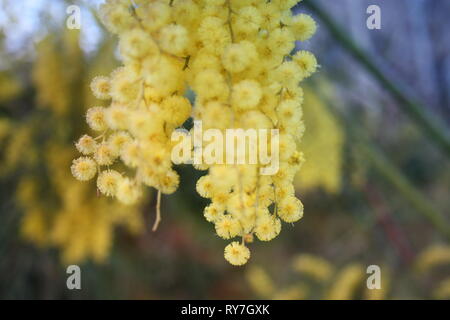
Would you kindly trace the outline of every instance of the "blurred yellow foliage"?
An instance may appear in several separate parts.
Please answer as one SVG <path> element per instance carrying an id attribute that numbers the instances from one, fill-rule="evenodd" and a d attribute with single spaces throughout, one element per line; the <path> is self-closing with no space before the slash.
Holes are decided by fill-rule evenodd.
<path id="1" fill-rule="evenodd" d="M 0 125 L 0 141 L 4 143 L 0 175 L 5 176 L 17 176 L 16 200 L 23 211 L 23 216 L 20 231 L 22 236 L 39 247 L 55 247 L 61 250 L 61 261 L 66 264 L 81 262 L 86 259 L 92 259 L 97 262 L 103 262 L 112 248 L 115 226 L 122 226 L 131 233 L 135 234 L 143 230 L 142 219 L 138 205 L 125 207 L 107 198 L 97 197 L 95 187 L 80 183 L 71 177 L 70 168 L 75 149 L 73 143 L 75 139 L 85 127 L 84 121 L 81 116 L 87 108 L 85 103 L 92 102 L 92 97 L 86 97 L 87 89 L 82 91 L 90 81 L 85 65 L 97 71 L 108 66 L 102 59 L 105 55 L 112 56 L 112 45 L 105 46 L 99 51 L 100 55 L 87 62 L 79 46 L 79 33 L 75 31 L 64 31 L 60 37 L 56 35 L 46 37 L 37 47 L 36 56 L 32 72 L 38 107 L 30 110 L 26 121 L 1 120 Z"/>
<path id="2" fill-rule="evenodd" d="M 251 289 L 259 296 L 264 298 L 268 298 L 273 295 L 275 290 L 274 285 L 270 277 L 262 267 L 256 266 L 251 266 L 246 274 L 247 281 L 249 284 Z"/>
<path id="3" fill-rule="evenodd" d="M 390 288 L 390 273 L 387 267 L 383 267 L 383 271 L 381 279 L 381 289 L 368 289 L 366 285 L 367 276 L 363 265 L 355 262 L 349 263 L 336 273 L 333 264 L 324 258 L 313 254 L 300 254 L 291 260 L 291 265 L 293 273 L 289 278 L 289 284 L 285 286 L 277 284 L 275 280 L 260 266 L 254 266 L 248 269 L 246 277 L 248 283 L 253 292 L 259 297 L 267 299 L 315 299 L 340 300 L 347 300 L 361 298 L 369 300 L 379 300 L 387 298 Z M 299 278 L 298 274 L 305 277 Z M 308 281 L 312 279 L 316 281 Z"/>
<path id="4" fill-rule="evenodd" d="M 441 282 L 437 289 L 434 290 L 433 296 L 437 299 L 450 299 L 450 278 L 447 278 Z"/>
<path id="5" fill-rule="evenodd" d="M 305 88 L 304 119 L 306 128 L 303 139 L 300 144 L 300 148 L 304 152 L 306 160 L 302 168 L 297 175 L 295 179 L 295 187 L 301 190 L 309 190 L 321 187 L 326 191 L 331 193 L 335 193 L 339 191 L 341 187 L 342 155 L 343 153 L 344 133 L 340 125 L 317 94 L 309 88 Z M 332 92 L 332 89 L 327 86 L 327 91 Z"/>
<path id="6" fill-rule="evenodd" d="M 0 102 L 2 102 L 10 100 L 13 98 L 17 97 L 22 91 L 22 85 L 20 81 L 14 76 L 7 72 L 0 72 Z"/>
<path id="7" fill-rule="evenodd" d="M 417 271 L 423 273 L 427 272 L 436 267 L 447 264 L 450 264 L 450 246 L 441 244 L 432 245 L 423 251 L 416 259 L 415 266 Z"/>
<path id="8" fill-rule="evenodd" d="M 352 264 L 345 266 L 337 275 L 333 282 L 329 288 L 326 298 L 330 300 L 348 300 L 354 298 L 357 290 L 365 280 L 365 271 L 363 266 L 356 263 L 352 263 Z"/>
<path id="9" fill-rule="evenodd" d="M 314 255 L 308 254 L 302 254 L 294 257 L 292 264 L 294 270 L 299 273 L 304 274 L 318 281 L 323 282 L 327 281 L 331 276 L 333 272 L 333 266 L 326 260 L 320 257 Z"/>

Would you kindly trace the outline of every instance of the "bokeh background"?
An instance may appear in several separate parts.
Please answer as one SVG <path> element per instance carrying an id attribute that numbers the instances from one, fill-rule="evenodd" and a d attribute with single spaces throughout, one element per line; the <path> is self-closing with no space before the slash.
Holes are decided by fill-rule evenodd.
<path id="1" fill-rule="evenodd" d="M 130 209 L 98 196 L 94 186 L 77 182 L 71 176 L 69 168 L 75 153 L 73 142 L 86 130 L 84 114 L 88 107 L 101 104 L 88 90 L 90 80 L 96 75 L 107 74 L 117 65 L 116 40 L 103 29 L 95 15 L 100 0 L 0 0 L 0 298 L 5 299 L 324 299 L 450 299 L 450 143 L 450 41 L 448 37 L 450 2 L 443 0 L 315 0 L 306 0 L 293 10 L 312 14 L 319 24 L 317 35 L 297 48 L 314 51 L 321 65 L 319 72 L 306 82 L 304 111 L 306 134 L 300 146 L 308 159 L 296 180 L 296 189 L 305 206 L 305 217 L 293 226 L 286 225 L 278 238 L 269 243 L 251 243 L 252 257 L 247 266 L 235 268 L 222 259 L 224 243 L 201 214 L 205 203 L 195 190 L 195 182 L 201 173 L 187 166 L 180 166 L 181 186 L 174 195 L 163 197 L 162 207 L 163 221 L 157 233 L 150 232 L 154 217 L 155 195 L 149 190 L 144 203 Z M 77 263 L 82 269 L 82 290 L 69 291 L 66 286 L 66 267 Z M 67 6 L 80 5 L 82 21 L 81 30 L 70 30 L 65 27 Z M 379 265 L 382 273 L 382 290 L 368 290 L 366 268 L 370 265 Z M 381 9 L 381 30 L 370 30 L 366 27 L 367 7 L 376 3 Z"/>

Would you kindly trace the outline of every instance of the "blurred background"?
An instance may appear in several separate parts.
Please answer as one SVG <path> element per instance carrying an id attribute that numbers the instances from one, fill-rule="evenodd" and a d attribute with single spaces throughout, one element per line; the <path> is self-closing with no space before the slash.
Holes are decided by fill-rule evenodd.
<path id="1" fill-rule="evenodd" d="M 223 259 L 224 241 L 218 238 L 202 213 L 205 202 L 195 191 L 195 182 L 202 173 L 180 165 L 181 185 L 174 195 L 162 197 L 163 222 L 156 233 L 150 231 L 154 216 L 155 196 L 150 189 L 143 204 L 130 208 L 98 196 L 93 183 L 81 183 L 72 178 L 69 167 L 75 153 L 74 142 L 86 129 L 84 114 L 88 107 L 102 104 L 89 92 L 89 82 L 95 75 L 105 75 L 118 65 L 115 39 L 103 29 L 95 15 L 100 0 L 0 0 L 0 299 L 7 299 L 319 299 L 450 299 L 450 142 L 450 41 L 448 37 L 450 2 L 442 0 L 336 0 L 305 0 L 293 10 L 312 14 L 319 26 L 316 36 L 296 48 L 313 51 L 322 67 L 305 85 L 304 115 L 306 132 L 300 147 L 305 153 L 307 161 L 296 179 L 296 189 L 305 206 L 305 217 L 293 226 L 286 225 L 278 238 L 268 243 L 251 243 L 252 257 L 247 265 L 236 269 Z M 82 289 L 70 291 L 66 286 L 66 267 L 72 264 L 80 265 L 82 272 Z M 377 265 L 381 267 L 382 290 L 367 290 L 368 265 Z M 74 4 L 81 8 L 81 30 L 66 29 L 67 7 Z M 366 25 L 368 6 L 376 3 L 381 8 L 381 29 L 369 30 Z"/>

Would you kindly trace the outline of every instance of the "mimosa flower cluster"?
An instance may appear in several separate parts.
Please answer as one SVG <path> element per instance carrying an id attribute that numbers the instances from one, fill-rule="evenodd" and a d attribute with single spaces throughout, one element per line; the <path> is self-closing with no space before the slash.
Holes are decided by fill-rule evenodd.
<path id="1" fill-rule="evenodd" d="M 172 150 L 175 144 L 170 137 L 175 129 L 182 126 L 189 117 L 202 121 L 203 127 L 224 130 L 230 128 L 278 130 L 280 167 L 275 175 L 260 175 L 261 163 L 229 165 L 220 164 L 196 165 L 196 169 L 209 171 L 197 183 L 197 192 L 212 201 L 204 210 L 205 219 L 215 224 L 216 234 L 225 239 L 241 238 L 225 247 L 225 257 L 232 265 L 243 265 L 249 260 L 250 252 L 246 245 L 255 236 L 262 241 L 273 240 L 281 231 L 281 220 L 292 224 L 303 216 L 303 205 L 295 196 L 292 182 L 303 161 L 303 154 L 297 150 L 297 143 L 303 135 L 302 109 L 303 93 L 298 84 L 317 70 L 317 62 L 312 52 L 302 51 L 292 54 L 297 40 L 305 41 L 314 34 L 317 25 L 307 14 L 292 15 L 291 8 L 299 1 L 291 0 L 159 0 L 149 1 L 109 0 L 100 9 L 101 18 L 109 31 L 118 35 L 123 66 L 110 75 L 94 78 L 91 86 L 96 98 L 111 101 L 109 108 L 93 107 L 87 112 L 87 122 L 92 130 L 98 132 L 97 136 L 85 135 L 75 144 L 82 156 L 73 162 L 72 173 L 79 180 L 97 179 L 98 190 L 106 196 L 113 196 L 125 204 L 132 204 L 139 200 L 144 185 L 159 189 L 158 201 L 161 193 L 171 194 L 178 188 L 179 176 L 173 169 Z M 184 95 L 190 88 L 195 94 L 194 106 Z M 236 151 L 224 149 L 224 153 Z M 155 228 L 160 220 L 158 215 Z"/>

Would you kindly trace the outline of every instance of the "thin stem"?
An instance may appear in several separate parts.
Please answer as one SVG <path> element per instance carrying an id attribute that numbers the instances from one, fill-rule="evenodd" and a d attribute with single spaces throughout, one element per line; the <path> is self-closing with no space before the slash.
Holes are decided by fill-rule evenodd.
<path id="1" fill-rule="evenodd" d="M 410 116 L 413 121 L 438 145 L 447 156 L 450 156 L 450 136 L 448 131 L 438 119 L 427 111 L 426 107 L 415 101 L 404 93 L 402 89 L 391 80 L 372 62 L 370 58 L 347 34 L 331 17 L 331 16 L 312 0 L 305 0 L 303 3 L 321 20 L 330 33 L 342 46 L 346 50 L 353 55 L 356 60 L 397 100 L 401 109 Z"/>
<path id="2" fill-rule="evenodd" d="M 230 32 L 231 40 L 233 44 L 234 42 L 234 32 L 233 30 L 231 17 L 232 11 L 231 4 L 231 0 L 227 0 L 228 15 L 228 19 L 227 22 Z"/>
<path id="3" fill-rule="evenodd" d="M 154 232 L 157 230 L 159 225 L 161 221 L 161 212 L 160 208 L 161 206 L 161 192 L 159 189 L 157 195 L 156 213 L 156 217 L 152 230 Z"/>

